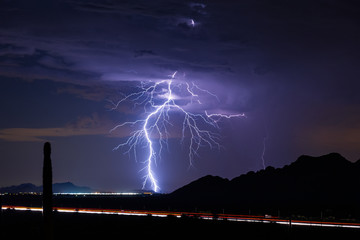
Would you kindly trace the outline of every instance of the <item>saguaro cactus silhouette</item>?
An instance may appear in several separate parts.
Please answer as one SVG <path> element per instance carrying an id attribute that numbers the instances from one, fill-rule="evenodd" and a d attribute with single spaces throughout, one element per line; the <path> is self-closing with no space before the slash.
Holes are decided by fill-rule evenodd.
<path id="1" fill-rule="evenodd" d="M 51 156 L 50 158 L 51 152 L 51 146 L 49 142 L 44 143 L 44 153 L 43 174 L 43 209 L 44 229 L 45 239 L 52 239 L 53 230 L 52 221 L 52 212 L 53 208 L 52 203 L 52 171 Z"/>
<path id="2" fill-rule="evenodd" d="M 0 225 L 2 221 L 2 196 L 0 193 Z"/>

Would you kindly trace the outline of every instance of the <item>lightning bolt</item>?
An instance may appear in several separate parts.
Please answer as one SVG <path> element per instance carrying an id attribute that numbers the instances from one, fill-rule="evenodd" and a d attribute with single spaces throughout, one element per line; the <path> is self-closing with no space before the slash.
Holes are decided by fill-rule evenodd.
<path id="1" fill-rule="evenodd" d="M 265 165 L 265 158 L 266 144 L 267 137 L 265 136 L 263 139 L 263 149 L 261 158 L 262 160 L 263 169 L 265 170 L 266 166 Z"/>
<path id="2" fill-rule="evenodd" d="M 148 149 L 148 154 L 146 159 L 142 163 L 146 166 L 139 171 L 146 171 L 143 183 L 143 190 L 149 182 L 153 191 L 158 192 L 160 189 L 157 179 L 153 170 L 153 166 L 156 162 L 157 158 L 160 158 L 163 147 L 168 144 L 167 141 L 169 135 L 168 126 L 174 126 L 170 121 L 170 111 L 177 111 L 183 114 L 181 143 L 183 142 L 187 132 L 189 135 L 189 147 L 188 154 L 190 166 L 192 166 L 194 157 L 197 156 L 197 152 L 203 145 L 207 145 L 211 149 L 216 148 L 220 149 L 219 140 L 220 136 L 212 131 L 202 127 L 207 126 L 214 128 L 219 128 L 218 123 L 223 118 L 229 119 L 231 118 L 244 117 L 244 114 L 234 114 L 230 115 L 215 113 L 209 114 L 205 110 L 205 114 L 193 113 L 187 110 L 175 101 L 178 97 L 173 93 L 173 89 L 184 90 L 187 96 L 191 98 L 190 103 L 202 104 L 199 98 L 199 92 L 205 93 L 219 100 L 216 95 L 206 90 L 199 87 L 193 83 L 191 85 L 188 83 L 174 82 L 177 72 L 172 73 L 174 74 L 169 75 L 169 79 L 156 82 L 141 83 L 139 90 L 127 95 L 123 98 L 116 102 L 111 102 L 113 106 L 112 110 L 117 109 L 121 103 L 128 101 L 134 102 L 134 106 L 143 106 L 145 115 L 144 118 L 133 121 L 121 123 L 109 131 L 112 132 L 121 127 L 128 125 L 133 127 L 137 126 L 137 130 L 131 132 L 127 140 L 114 148 L 114 151 L 126 146 L 128 149 L 125 153 L 133 152 L 136 160 L 136 152 L 137 146 L 145 143 Z M 154 142 L 158 136 L 159 150 L 155 151 Z"/>

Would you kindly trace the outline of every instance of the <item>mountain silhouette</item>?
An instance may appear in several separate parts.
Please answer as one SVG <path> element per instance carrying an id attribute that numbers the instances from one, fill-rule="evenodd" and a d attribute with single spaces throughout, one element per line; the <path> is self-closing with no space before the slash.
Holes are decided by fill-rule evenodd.
<path id="1" fill-rule="evenodd" d="M 29 192 L 42 192 L 42 187 L 36 186 L 34 184 L 30 183 L 25 183 L 23 184 L 6 187 L 4 187 L 0 188 L 0 193 L 15 193 L 24 192 L 22 193 Z"/>
<path id="2" fill-rule="evenodd" d="M 66 182 L 64 183 L 57 183 L 53 184 L 53 192 L 56 193 L 90 193 L 94 191 L 91 188 L 87 187 L 83 187 L 77 186 L 70 182 Z"/>
<path id="3" fill-rule="evenodd" d="M 207 208 L 230 208 L 234 209 L 245 208 L 286 208 L 290 209 L 299 208 L 310 209 L 317 208 L 360 208 L 357 206 L 360 201 L 360 160 L 354 163 L 347 160 L 338 153 L 330 153 L 330 154 L 318 157 L 305 156 L 301 156 L 293 163 L 277 169 L 271 167 L 255 172 L 252 171 L 230 180 L 209 175 L 201 178 L 171 193 L 169 197 L 171 200 L 183 206 L 197 206 Z"/>
<path id="4" fill-rule="evenodd" d="M 94 191 L 91 188 L 87 187 L 81 187 L 77 186 L 70 182 L 66 182 L 62 183 L 57 183 L 53 184 L 53 192 L 56 193 L 90 193 Z M 13 186 L 0 188 L 0 193 L 27 193 L 32 192 L 41 193 L 43 190 L 42 186 L 37 186 L 31 183 L 23 183 L 25 184 L 15 185 Z"/>

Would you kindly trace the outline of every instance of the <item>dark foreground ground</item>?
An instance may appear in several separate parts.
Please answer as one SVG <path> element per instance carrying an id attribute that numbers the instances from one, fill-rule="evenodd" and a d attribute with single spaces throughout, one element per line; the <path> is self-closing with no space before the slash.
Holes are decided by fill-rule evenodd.
<path id="1" fill-rule="evenodd" d="M 173 238 L 180 239 L 188 238 L 195 239 L 204 239 L 208 238 L 215 239 L 291 239 L 336 239 L 340 238 L 345 239 L 358 239 L 360 235 L 360 231 L 356 229 L 330 228 L 305 227 L 301 226 L 293 227 L 275 224 L 249 223 L 243 223 L 226 221 L 204 220 L 189 218 L 179 218 L 169 217 L 161 218 L 148 216 L 146 217 L 126 216 L 108 215 L 97 215 L 73 213 L 55 213 L 54 218 L 54 239 L 119 239 L 123 238 L 132 239 L 146 239 L 144 238 L 169 239 Z M 6 210 L 3 212 L 0 226 L 0 239 L 42 239 L 42 217 L 41 213 L 37 212 Z"/>

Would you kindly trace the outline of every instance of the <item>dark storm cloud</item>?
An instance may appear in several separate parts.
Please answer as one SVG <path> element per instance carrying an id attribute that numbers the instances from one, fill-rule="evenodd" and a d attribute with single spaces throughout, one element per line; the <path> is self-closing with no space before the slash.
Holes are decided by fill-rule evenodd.
<path id="1" fill-rule="evenodd" d="M 24 51 L 20 51 L 20 49 L 26 51 L 26 48 L 16 47 L 12 46 L 11 45 L 10 50 L 15 49 L 15 51 L 8 53 L 1 54 L 0 59 L 0 64 L 7 63 L 12 63 L 17 66 L 21 68 L 28 68 L 36 66 L 46 69 L 51 70 L 60 70 L 60 71 L 69 69 L 71 66 L 71 64 L 66 62 L 61 56 L 57 55 L 51 54 L 47 51 L 42 50 L 38 49 L 34 49 L 31 53 L 24 53 Z M 7 48 L 9 49 L 9 44 Z"/>
<path id="2" fill-rule="evenodd" d="M 135 58 L 139 57 L 148 56 L 146 55 L 150 56 L 154 56 L 158 55 L 151 50 L 136 50 L 134 56 Z"/>
<path id="3" fill-rule="evenodd" d="M 357 9 L 357 5 L 349 1 L 303 1 L 299 2 L 277 1 L 273 2 L 263 1 L 212 1 L 206 2 L 159 1 L 56 1 L 52 3 L 41 1 L 21 5 L 16 2 L 7 2 L 2 11 L 2 17 L 8 21 L 2 21 L 2 60 L 1 65 L 3 74 L 15 76 L 26 75 L 30 78 L 46 78 L 56 80 L 74 82 L 99 81 L 141 81 L 163 79 L 176 70 L 182 75 L 182 79 L 206 84 L 212 91 L 222 87 L 221 99 L 235 107 L 240 102 L 249 101 L 245 104 L 248 111 L 256 110 L 259 106 L 270 103 L 267 99 L 273 99 L 274 103 L 282 99 L 293 98 L 291 91 L 303 91 L 308 97 L 318 99 L 323 92 L 338 89 L 338 78 L 346 79 L 339 90 L 343 91 L 340 96 L 353 91 L 355 63 L 359 61 L 359 48 L 357 43 L 359 39 Z M 196 24 L 193 29 L 187 22 L 193 18 Z"/>
<path id="4" fill-rule="evenodd" d="M 66 2 L 58 1 L 54 4 L 48 3 L 41 7 L 36 6 L 44 3 L 41 1 L 30 4 L 18 5 L 10 2 L 7 7 L 11 9 L 11 5 L 17 5 L 16 10 L 10 11 L 3 9 L 4 27 L 2 32 L 3 42 L 16 42 L 20 47 L 27 48 L 34 47 L 42 51 L 50 51 L 73 63 L 72 70 L 85 71 L 102 76 L 104 80 L 109 80 L 108 75 L 113 76 L 109 79 L 113 81 L 115 76 L 120 80 L 139 80 L 155 76 L 159 78 L 167 75 L 175 69 L 187 69 L 179 61 L 191 64 L 194 60 L 189 59 L 187 54 L 182 54 L 181 51 L 189 52 L 197 48 L 201 43 L 188 44 L 188 38 L 200 35 L 193 29 L 179 30 L 179 25 L 187 23 L 193 15 L 197 15 L 197 9 L 200 5 L 172 1 L 136 2 L 105 2 L 101 1 L 85 2 L 78 1 Z M 143 48 L 160 56 L 154 63 L 148 62 L 128 62 L 129 58 L 133 51 L 142 51 Z M 124 74 L 124 72 L 135 72 L 138 74 Z M 199 56 L 195 60 L 197 62 L 203 57 Z M 174 62 L 173 67 L 165 66 Z M 114 15 L 108 15 L 109 11 L 114 12 Z M 99 39 L 98 32 L 102 34 Z M 73 77 L 76 82 L 77 77 Z M 186 47 L 195 45 L 191 48 Z"/>
<path id="5" fill-rule="evenodd" d="M 15 125 L 19 121 L 7 121 L 6 126 L 0 132 L 2 139 L 11 138 L 16 141 L 26 138 L 36 142 L 46 137 L 64 136 L 103 136 L 101 132 L 115 123 L 135 117 L 130 104 L 110 113 L 106 107 L 108 102 L 115 101 L 134 90 L 138 82 L 162 80 L 177 71 L 175 81 L 194 83 L 218 96 L 218 100 L 204 95 L 204 105 L 190 106 L 188 99 L 183 101 L 184 106 L 200 112 L 206 108 L 209 112 L 246 113 L 247 118 L 240 121 L 221 122 L 223 143 L 227 150 L 215 156 L 204 150 L 202 159 L 209 159 L 209 166 L 200 159 L 198 165 L 205 173 L 233 177 L 244 171 L 261 169 L 261 158 L 263 139 L 267 135 L 266 165 L 283 166 L 302 154 L 318 155 L 337 150 L 353 161 L 358 159 L 360 102 L 359 88 L 360 36 L 360 7 L 356 1 L 310 1 L 260 0 L 238 1 L 224 0 L 194 1 L 165 0 L 141 1 L 94 1 L 64 1 L 24 1 L 1 1 L 0 6 L 0 75 L 3 82 L 12 78 L 28 80 L 41 79 L 55 83 L 50 89 L 59 98 L 55 103 L 67 102 L 67 108 L 60 108 L 57 113 L 62 122 L 33 127 L 30 123 Z M 3 98 L 17 103 L 26 102 L 42 105 L 39 101 L 27 101 L 27 96 L 35 97 L 26 91 L 47 91 L 41 87 L 38 81 L 33 81 L 33 89 L 27 80 L 27 87 L 19 87 L 23 93 L 13 97 L 8 97 L 5 89 Z M 99 118 L 105 127 L 77 128 L 70 124 L 74 119 L 91 117 L 94 112 L 104 117 Z M 102 110 L 90 111 L 93 104 L 102 104 Z M 3 103 L 8 114 L 14 118 L 11 108 Z M 81 106 L 82 114 L 76 115 L 75 106 Z M 15 85 L 2 84 L 12 90 L 17 89 Z M 227 163 L 216 163 L 215 158 Z M 65 117 L 71 109 L 69 120 Z M 24 107 L 19 111 L 28 113 Z"/>

